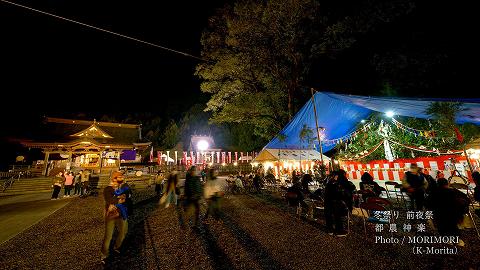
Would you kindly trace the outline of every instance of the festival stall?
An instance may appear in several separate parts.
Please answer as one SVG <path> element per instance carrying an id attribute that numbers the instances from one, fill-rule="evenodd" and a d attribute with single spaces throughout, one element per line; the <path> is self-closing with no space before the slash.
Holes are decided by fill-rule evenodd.
<path id="1" fill-rule="evenodd" d="M 252 165 L 255 166 L 261 164 L 267 171 L 270 167 L 274 172 L 275 176 L 278 177 L 279 173 L 284 174 L 290 173 L 294 170 L 299 170 L 304 171 L 313 170 L 314 166 L 319 164 L 322 158 L 320 153 L 316 150 L 292 149 L 276 149 L 264 148 L 253 161 Z M 330 160 L 327 156 L 323 155 L 323 163 L 328 166 Z"/>

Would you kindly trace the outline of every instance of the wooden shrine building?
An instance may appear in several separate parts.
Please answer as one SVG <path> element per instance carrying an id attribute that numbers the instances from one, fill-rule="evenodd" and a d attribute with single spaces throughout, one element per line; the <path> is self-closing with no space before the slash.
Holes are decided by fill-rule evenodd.
<path id="1" fill-rule="evenodd" d="M 21 140 L 22 145 L 31 149 L 34 148 L 41 149 L 44 154 L 44 159 L 35 162 L 43 167 L 43 175 L 47 176 L 64 169 L 76 171 L 81 170 L 88 170 L 92 173 L 97 174 L 108 174 L 115 170 L 119 170 L 122 153 L 127 151 L 131 152 L 136 150 L 137 154 L 150 146 L 151 142 L 142 141 L 141 130 L 141 125 L 131 124 L 89 121 L 47 117 L 41 130 L 36 134 L 35 139 L 25 140 Z"/>

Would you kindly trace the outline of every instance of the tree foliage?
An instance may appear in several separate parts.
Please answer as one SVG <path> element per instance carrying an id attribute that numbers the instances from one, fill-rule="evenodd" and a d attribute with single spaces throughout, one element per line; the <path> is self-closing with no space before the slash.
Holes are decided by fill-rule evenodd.
<path id="1" fill-rule="evenodd" d="M 196 73 L 202 80 L 201 87 L 202 91 L 213 94 L 207 105 L 207 110 L 213 112 L 212 122 L 247 123 L 253 125 L 255 134 L 270 139 L 286 122 L 294 111 L 294 96 L 299 90 L 310 61 L 312 44 L 315 36 L 315 14 L 318 8 L 317 2 L 310 0 L 282 1 L 273 0 L 271 1 L 239 1 L 232 7 L 226 6 L 219 14 L 209 19 L 209 27 L 202 36 L 201 42 L 203 46 L 202 55 L 209 61 L 198 65 Z"/>
<path id="2" fill-rule="evenodd" d="M 172 119 L 170 122 L 165 129 L 165 130 L 162 137 L 162 146 L 166 149 L 171 149 L 176 147 L 179 141 L 180 137 L 180 130 L 177 125 Z"/>
<path id="3" fill-rule="evenodd" d="M 265 0 L 261 1 L 241 0 L 232 5 L 225 7 L 209 19 L 209 25 L 201 37 L 202 57 L 207 60 L 196 67 L 196 74 L 201 80 L 201 90 L 212 95 L 205 110 L 213 112 L 211 121 L 215 123 L 245 123 L 253 127 L 254 134 L 265 139 L 270 139 L 278 132 L 305 101 L 308 94 L 306 81 L 312 62 L 319 56 L 335 56 L 340 52 L 351 47 L 361 36 L 411 10 L 413 5 L 407 0 L 361 1 L 345 14 L 341 9 L 326 9 L 322 12 L 320 1 L 312 0 Z"/>

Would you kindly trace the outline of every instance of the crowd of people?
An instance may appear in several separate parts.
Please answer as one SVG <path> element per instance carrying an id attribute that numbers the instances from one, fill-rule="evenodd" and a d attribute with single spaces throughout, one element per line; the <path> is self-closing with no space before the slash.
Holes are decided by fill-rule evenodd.
<path id="1" fill-rule="evenodd" d="M 361 202 L 365 202 L 370 198 L 374 198 L 386 197 L 387 190 L 379 185 L 369 173 L 365 172 L 361 177 L 358 191 L 352 182 L 348 180 L 346 172 L 338 169 L 326 177 L 322 186 L 313 192 L 308 187 L 313 180 L 311 173 L 298 174 L 295 170 L 292 174 L 292 186 L 288 187 L 285 196 L 289 204 L 311 212 L 311 206 L 306 203 L 306 199 L 323 200 L 326 225 L 329 234 L 341 237 L 348 235 L 348 217 L 352 212 L 354 206 L 359 207 Z M 433 212 L 434 224 L 439 234 L 443 236 L 460 236 L 459 224 L 463 221 L 465 216 L 468 212 L 471 201 L 467 194 L 451 186 L 448 181 L 441 175 L 435 178 L 425 173 L 416 164 L 412 164 L 409 171 L 405 173 L 404 177 L 401 182 L 401 191 L 409 197 L 409 204 L 405 211 L 424 211 L 428 210 Z M 474 199 L 480 202 L 480 172 L 474 172 L 472 176 L 476 186 L 474 190 Z M 464 246 L 464 242 L 459 240 L 458 246 Z"/>
<path id="2" fill-rule="evenodd" d="M 348 179 L 345 170 L 337 170 L 327 175 L 317 190 L 311 190 L 311 183 L 315 181 L 311 171 L 302 173 L 296 171 L 292 172 L 291 185 L 285 189 L 288 203 L 307 210 L 312 207 L 306 203 L 307 198 L 313 200 L 322 201 L 324 205 L 324 216 L 328 234 L 343 237 L 349 234 L 349 222 L 353 209 L 370 198 L 378 198 L 389 191 L 379 185 L 370 174 L 366 172 L 362 175 L 359 189 Z M 191 166 L 187 171 L 184 184 L 180 187 L 179 174 L 175 169 L 168 171 L 158 171 L 154 179 L 156 193 L 159 199 L 159 205 L 166 208 L 174 207 L 178 214 L 180 227 L 184 228 L 190 224 L 196 230 L 199 225 L 202 199 L 206 202 L 205 220 L 211 217 L 217 218 L 221 216 L 220 207 L 225 194 L 224 189 L 220 186 L 213 168 L 207 168 L 202 169 L 196 166 Z M 433 214 L 435 227 L 440 235 L 451 236 L 460 236 L 458 226 L 468 209 L 471 200 L 466 194 L 449 186 L 447 179 L 440 177 L 434 178 L 424 173 L 416 164 L 412 164 L 409 172 L 406 172 L 401 184 L 403 192 L 407 194 L 410 199 L 410 205 L 406 211 L 416 211 L 431 210 Z M 117 228 L 118 234 L 112 250 L 120 254 L 120 249 L 128 229 L 128 218 L 132 213 L 133 204 L 131 198 L 132 192 L 129 186 L 123 182 L 123 173 L 113 174 L 109 186 L 104 189 L 105 209 L 105 234 L 102 246 L 102 263 L 109 255 L 110 244 L 114 229 Z M 246 174 L 239 173 L 236 177 L 230 177 L 227 182 L 240 188 L 251 186 L 253 192 L 262 192 L 262 188 L 268 181 L 268 174 L 262 174 L 261 169 L 252 173 Z M 78 177 L 65 173 L 60 183 L 60 177 L 55 182 L 68 187 L 74 186 L 78 179 L 82 180 L 82 174 Z M 472 174 L 476 185 L 474 196 L 476 200 L 480 200 L 480 173 L 476 172 Z M 460 240 L 458 245 L 463 246 L 464 242 Z M 70 193 L 66 187 L 65 196 Z"/>
<path id="3" fill-rule="evenodd" d="M 53 191 L 52 193 L 51 200 L 56 200 L 60 198 L 60 194 L 63 187 L 64 192 L 63 198 L 69 198 L 73 196 L 82 196 L 86 195 L 89 191 L 90 173 L 88 170 L 72 171 L 64 170 L 63 172 L 59 172 L 53 179 L 52 187 Z M 73 189 L 73 194 L 71 193 Z"/>

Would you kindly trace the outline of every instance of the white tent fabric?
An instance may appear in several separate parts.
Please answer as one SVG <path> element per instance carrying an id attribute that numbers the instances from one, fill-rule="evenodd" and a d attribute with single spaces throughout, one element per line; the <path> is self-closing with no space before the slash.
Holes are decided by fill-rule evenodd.
<path id="1" fill-rule="evenodd" d="M 304 160 L 320 160 L 321 156 L 319 152 L 315 150 L 291 149 L 274 149 L 264 148 L 252 162 L 272 161 L 293 160 L 297 161 Z M 327 156 L 323 155 L 323 161 L 331 161 Z"/>

